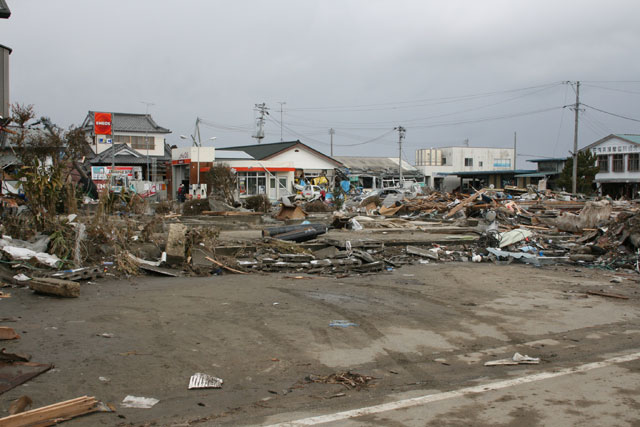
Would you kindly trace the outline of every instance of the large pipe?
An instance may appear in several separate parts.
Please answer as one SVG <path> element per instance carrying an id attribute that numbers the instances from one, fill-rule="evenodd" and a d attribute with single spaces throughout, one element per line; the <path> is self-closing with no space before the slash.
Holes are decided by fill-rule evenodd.
<path id="1" fill-rule="evenodd" d="M 324 224 L 320 223 L 313 223 L 309 224 L 302 224 L 285 226 L 268 228 L 262 231 L 262 237 L 270 237 L 280 235 L 280 234 L 303 230 L 309 228 L 314 228 L 319 234 L 323 234 L 327 232 L 328 227 Z"/>

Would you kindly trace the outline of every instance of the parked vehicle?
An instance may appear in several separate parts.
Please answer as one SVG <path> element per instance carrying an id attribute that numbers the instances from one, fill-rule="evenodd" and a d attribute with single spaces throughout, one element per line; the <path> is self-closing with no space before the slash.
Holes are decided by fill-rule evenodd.
<path id="1" fill-rule="evenodd" d="M 397 188 L 385 188 L 379 189 L 372 190 L 366 193 L 364 193 L 358 196 L 354 197 L 353 201 L 361 201 L 370 197 L 378 197 L 381 199 L 383 199 L 390 194 L 402 194 L 406 193 L 402 190 Z"/>
<path id="2" fill-rule="evenodd" d="M 302 193 L 303 197 L 308 200 L 315 200 L 320 198 L 321 196 L 321 192 L 322 188 L 320 186 L 314 185 L 306 185 L 302 191 Z"/>

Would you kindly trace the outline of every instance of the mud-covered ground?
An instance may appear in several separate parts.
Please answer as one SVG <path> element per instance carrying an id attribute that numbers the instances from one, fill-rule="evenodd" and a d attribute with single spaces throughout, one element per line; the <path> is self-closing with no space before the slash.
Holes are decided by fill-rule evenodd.
<path id="1" fill-rule="evenodd" d="M 30 353 L 34 362 L 53 363 L 55 368 L 0 396 L 0 415 L 5 415 L 11 401 L 27 394 L 37 407 L 85 395 L 115 405 L 118 413 L 98 413 L 70 421 L 64 425 L 264 425 L 373 405 L 579 365 L 640 351 L 640 275 L 622 274 L 620 283 L 612 283 L 615 272 L 565 266 L 538 268 L 520 265 L 497 266 L 492 264 L 450 263 L 408 266 L 388 273 L 367 276 L 298 278 L 291 275 L 230 275 L 201 278 L 144 277 L 117 281 L 104 279 L 95 284 L 83 284 L 79 299 L 61 299 L 34 294 L 25 288 L 4 288 L 12 297 L 0 300 L 0 317 L 17 320 L 0 322 L 21 334 L 21 339 L 0 343 L 9 352 Z M 515 394 L 480 395 L 470 401 L 443 400 L 428 411 L 392 412 L 332 424 L 344 425 L 634 425 L 640 413 L 640 391 L 636 380 L 640 372 L 638 361 L 612 366 L 602 382 L 594 378 L 596 370 L 532 386 Z M 337 384 L 308 383 L 304 378 L 349 370 L 376 378 L 366 387 L 356 391 Z M 483 362 L 512 356 L 515 351 L 542 359 L 541 365 L 484 367 Z M 189 377 L 198 371 L 225 379 L 222 389 L 188 390 Z M 158 398 L 160 402 L 150 409 L 126 409 L 119 404 L 128 395 Z M 630 296 L 628 300 L 585 295 L 589 289 Z M 334 319 L 357 324 L 345 328 L 329 326 Z"/>

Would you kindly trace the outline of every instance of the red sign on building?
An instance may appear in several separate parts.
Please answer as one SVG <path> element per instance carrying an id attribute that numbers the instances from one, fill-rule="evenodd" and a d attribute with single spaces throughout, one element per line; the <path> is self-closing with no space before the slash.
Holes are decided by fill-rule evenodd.
<path id="1" fill-rule="evenodd" d="M 94 112 L 94 133 L 97 135 L 112 135 L 112 113 L 106 113 Z"/>

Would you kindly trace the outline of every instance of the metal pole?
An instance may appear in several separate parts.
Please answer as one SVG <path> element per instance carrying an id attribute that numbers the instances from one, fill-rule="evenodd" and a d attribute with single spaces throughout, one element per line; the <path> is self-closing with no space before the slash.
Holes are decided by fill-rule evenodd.
<path id="1" fill-rule="evenodd" d="M 577 81 L 576 86 L 576 94 L 575 117 L 574 135 L 573 154 L 573 158 L 572 181 L 572 193 L 576 194 L 577 190 L 577 181 L 578 159 L 578 139 L 579 107 L 580 103 L 579 99 L 580 83 L 581 82 Z"/>
<path id="2" fill-rule="evenodd" d="M 150 172 L 149 151 L 149 142 L 148 131 L 149 130 L 145 129 L 145 135 L 146 155 L 146 159 L 147 177 L 147 181 L 150 181 Z M 139 101 L 144 104 L 145 104 L 146 108 L 145 113 L 145 119 L 148 119 L 148 115 L 149 107 L 155 105 L 153 102 Z"/>
<path id="3" fill-rule="evenodd" d="M 514 157 L 513 166 L 514 172 L 517 168 L 517 132 L 514 132 Z"/>
<path id="4" fill-rule="evenodd" d="M 197 188 L 198 194 L 200 191 L 200 154 L 201 138 L 199 128 L 199 118 L 197 118 L 196 123 L 196 129 L 198 140 L 197 147 Z"/>
<path id="5" fill-rule="evenodd" d="M 402 186 L 403 179 L 402 168 L 402 141 L 404 137 L 405 129 L 401 125 L 394 129 L 399 131 L 399 182 L 401 188 Z"/>
<path id="6" fill-rule="evenodd" d="M 113 180 L 115 167 L 115 134 L 114 136 L 115 130 L 115 113 L 111 113 L 111 133 L 112 139 L 111 141 L 112 145 L 111 150 L 112 148 L 112 161 L 110 177 L 110 188 L 113 184 Z M 95 115 L 94 117 L 94 123 L 95 121 Z"/>
<path id="7" fill-rule="evenodd" d="M 330 156 L 333 157 L 333 136 L 335 133 L 335 131 L 332 127 L 329 131 L 330 137 L 330 148 L 331 146 L 330 152 Z"/>
<path id="8" fill-rule="evenodd" d="M 281 118 L 280 122 L 281 132 L 281 137 L 280 141 L 283 142 L 283 105 L 287 103 L 285 102 L 277 102 L 279 103 L 281 108 L 280 111 Z"/>

